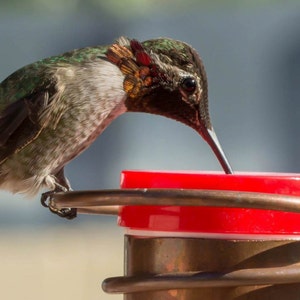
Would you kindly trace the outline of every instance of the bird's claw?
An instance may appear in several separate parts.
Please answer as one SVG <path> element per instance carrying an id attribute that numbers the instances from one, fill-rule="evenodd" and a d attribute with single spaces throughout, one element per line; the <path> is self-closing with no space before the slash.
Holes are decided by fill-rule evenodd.
<path id="1" fill-rule="evenodd" d="M 43 207 L 50 208 L 51 204 L 51 200 L 52 196 L 54 193 L 53 191 L 48 191 L 50 192 L 46 192 L 42 194 L 41 199 L 40 201 Z"/>
<path id="2" fill-rule="evenodd" d="M 52 200 L 53 196 L 55 193 L 55 191 L 50 191 L 42 194 L 41 199 L 41 203 L 43 207 L 49 208 L 50 211 L 55 214 L 61 217 L 69 220 L 74 219 L 77 215 L 77 209 L 75 208 L 63 208 L 59 209 L 54 205 L 53 204 Z"/>
<path id="3" fill-rule="evenodd" d="M 73 219 L 77 217 L 77 209 L 75 208 L 69 208 L 57 209 L 53 209 L 53 207 L 49 207 L 49 210 L 53 213 L 61 217 L 69 220 Z"/>

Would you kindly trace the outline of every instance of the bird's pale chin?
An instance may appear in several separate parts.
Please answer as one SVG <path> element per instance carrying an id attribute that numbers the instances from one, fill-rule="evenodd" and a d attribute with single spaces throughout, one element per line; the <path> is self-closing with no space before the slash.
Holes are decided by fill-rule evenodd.
<path id="1" fill-rule="evenodd" d="M 226 174 L 233 174 L 233 172 L 231 167 L 224 153 L 220 144 L 213 128 L 207 129 L 209 128 L 203 127 L 205 128 L 201 128 L 200 134 L 209 145 L 213 151 L 220 163 L 223 169 Z"/>

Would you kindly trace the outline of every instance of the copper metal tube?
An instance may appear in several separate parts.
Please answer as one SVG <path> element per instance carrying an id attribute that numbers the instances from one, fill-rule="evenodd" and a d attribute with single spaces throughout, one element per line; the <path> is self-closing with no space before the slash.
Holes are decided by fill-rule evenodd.
<path id="1" fill-rule="evenodd" d="M 54 194 L 50 205 L 56 208 L 77 208 L 79 213 L 105 213 L 118 214 L 119 206 L 130 205 L 153 205 L 176 206 L 207 206 L 251 208 L 278 210 L 290 212 L 300 212 L 300 197 L 274 194 L 229 191 L 209 190 L 163 189 L 118 189 L 116 190 L 74 191 L 65 193 L 58 193 Z"/>

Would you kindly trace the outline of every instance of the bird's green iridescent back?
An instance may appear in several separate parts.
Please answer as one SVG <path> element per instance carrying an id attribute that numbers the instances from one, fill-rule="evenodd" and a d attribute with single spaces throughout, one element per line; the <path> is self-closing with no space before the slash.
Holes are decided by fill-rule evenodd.
<path id="1" fill-rule="evenodd" d="M 88 47 L 67 52 L 62 54 L 62 55 L 49 57 L 23 67 L 12 74 L 3 81 L 0 85 L 0 113 L 9 104 L 34 93 L 37 87 L 42 88 L 46 87 L 51 84 L 51 69 L 61 66 L 81 64 L 92 60 L 96 57 L 105 58 L 105 53 L 109 46 L 97 46 L 95 47 Z M 174 65 L 182 66 L 191 62 L 190 46 L 180 41 L 162 38 L 160 39 L 146 41 L 142 43 L 145 47 L 154 51 L 155 53 L 168 54 L 169 59 L 172 59 Z"/>
<path id="2" fill-rule="evenodd" d="M 108 46 L 98 46 L 96 47 L 89 47 L 71 51 L 58 56 L 49 57 L 23 67 L 12 74 L 3 81 L 0 85 L 0 113 L 9 104 L 34 93 L 35 93 L 37 88 L 42 88 L 51 84 L 51 70 L 61 66 L 81 64 L 92 60 L 97 57 L 104 58 Z"/>

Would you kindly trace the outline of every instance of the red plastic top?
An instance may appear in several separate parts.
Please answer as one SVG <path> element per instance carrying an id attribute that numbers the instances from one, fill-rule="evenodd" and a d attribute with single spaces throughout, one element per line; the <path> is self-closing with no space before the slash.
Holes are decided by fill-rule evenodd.
<path id="1" fill-rule="evenodd" d="M 195 233 L 240 234 L 273 235 L 300 235 L 300 214 L 280 211 L 237 208 L 216 207 L 160 206 L 124 206 L 120 212 L 118 221 L 119 225 L 133 230 L 154 231 L 188 232 Z M 172 172 L 135 171 L 123 171 L 121 175 L 121 188 L 172 188 L 212 190 L 223 190 L 257 192 L 282 194 L 300 196 L 300 174 L 250 173 L 227 175 L 219 173 Z"/>

